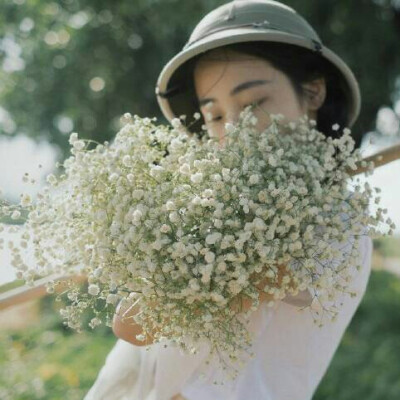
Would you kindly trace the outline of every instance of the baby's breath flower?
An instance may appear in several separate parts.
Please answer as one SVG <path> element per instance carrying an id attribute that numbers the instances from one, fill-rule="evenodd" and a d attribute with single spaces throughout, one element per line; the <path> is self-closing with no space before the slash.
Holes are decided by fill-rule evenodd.
<path id="1" fill-rule="evenodd" d="M 210 251 L 205 254 L 205 259 L 208 263 L 212 263 L 215 259 L 215 254 L 212 252 Z"/>
<path id="2" fill-rule="evenodd" d="M 273 166 L 271 167 L 276 167 L 277 165 L 277 161 L 274 155 L 270 154 L 272 155 L 269 155 L 268 160 L 269 165 Z"/>
<path id="3" fill-rule="evenodd" d="M 19 219 L 21 216 L 21 212 L 17 210 L 16 210 L 11 214 L 11 218 L 14 220 Z"/>
<path id="4" fill-rule="evenodd" d="M 229 123 L 225 123 L 225 131 L 229 134 L 233 132 L 235 128 L 235 126 L 231 123 L 227 122 Z"/>
<path id="5" fill-rule="evenodd" d="M 166 205 L 166 209 L 169 211 L 176 210 L 176 206 L 174 202 L 170 200 L 168 201 L 167 201 Z"/>
<path id="6" fill-rule="evenodd" d="M 72 145 L 78 140 L 78 133 L 74 132 L 73 131 L 70 135 L 69 140 L 69 144 L 73 144 Z"/>
<path id="7" fill-rule="evenodd" d="M 92 318 L 89 324 L 89 325 L 93 330 L 96 326 L 101 325 L 101 320 L 99 318 L 95 317 L 96 318 Z"/>
<path id="8" fill-rule="evenodd" d="M 83 140 L 77 140 L 72 143 L 73 144 L 73 148 L 77 150 L 82 150 L 85 146 L 85 144 Z"/>
<path id="9" fill-rule="evenodd" d="M 169 214 L 169 219 L 172 223 L 176 223 L 175 224 L 179 222 L 180 220 L 179 214 L 175 211 L 174 211 Z"/>
<path id="10" fill-rule="evenodd" d="M 109 181 L 111 182 L 115 182 L 119 179 L 119 175 L 116 173 L 112 173 L 109 177 Z"/>
<path id="11" fill-rule="evenodd" d="M 116 304 L 118 301 L 119 300 L 119 296 L 115 294 L 109 294 L 106 299 L 106 303 L 113 304 L 111 305 L 116 305 Z"/>
<path id="12" fill-rule="evenodd" d="M 160 231 L 163 233 L 167 233 L 171 231 L 171 229 L 169 225 L 165 224 L 164 224 L 160 227 Z"/>
<path id="13" fill-rule="evenodd" d="M 50 174 L 46 177 L 46 181 L 52 185 L 55 185 L 57 183 L 57 179 L 54 174 Z"/>
<path id="14" fill-rule="evenodd" d="M 260 179 L 259 180 L 259 175 L 255 174 L 251 175 L 249 179 L 249 183 L 253 185 L 253 184 L 257 184 L 258 183 Z"/>
<path id="15" fill-rule="evenodd" d="M 217 229 L 222 228 L 223 224 L 223 222 L 219 219 L 215 219 L 214 221 L 214 225 Z"/>
<path id="16" fill-rule="evenodd" d="M 199 173 L 192 174 L 190 178 L 192 182 L 198 184 L 196 183 L 201 183 L 203 179 L 203 174 L 201 172 L 197 172 Z"/>
<path id="17" fill-rule="evenodd" d="M 182 124 L 179 118 L 173 118 L 171 122 L 172 126 L 175 128 L 177 128 L 181 127 Z"/>
<path id="18" fill-rule="evenodd" d="M 212 189 L 205 189 L 203 193 L 203 194 L 205 197 L 209 197 L 213 196 L 214 193 Z"/>
<path id="19" fill-rule="evenodd" d="M 122 162 L 126 167 L 130 167 L 132 164 L 131 156 L 129 155 L 125 155 L 122 160 Z"/>
<path id="20" fill-rule="evenodd" d="M 28 194 L 23 194 L 21 198 L 20 204 L 24 207 L 31 205 L 32 200 L 30 195 Z"/>
<path id="21" fill-rule="evenodd" d="M 135 221 L 140 221 L 142 219 L 143 215 L 141 211 L 137 209 L 133 212 L 132 216 Z"/>
<path id="22" fill-rule="evenodd" d="M 135 336 L 136 339 L 140 341 L 144 341 L 146 337 L 144 334 L 139 334 Z"/>
<path id="23" fill-rule="evenodd" d="M 265 277 L 269 280 L 263 289 L 276 301 L 308 289 L 323 311 L 320 315 L 331 316 L 335 309 L 340 310 L 340 294 L 347 290 L 354 279 L 353 272 L 361 269 L 362 259 L 357 246 L 360 237 L 377 232 L 382 225 L 391 231 L 396 227 L 386 215 L 387 210 L 379 208 L 373 214 L 368 207 L 380 203 L 379 189 L 349 180 L 349 170 L 362 163 L 360 154 L 354 151 L 350 130 L 344 129 L 341 137 L 332 140 L 313 128 L 313 121 L 305 118 L 285 126 L 283 114 L 271 116 L 271 125 L 261 132 L 253 128 L 257 118 L 246 110 L 237 124 L 225 125 L 230 140 L 221 149 L 215 141 L 186 134 L 179 117 L 167 126 L 153 124 L 154 119 L 130 115 L 120 120 L 124 124 L 111 144 L 106 142 L 94 151 L 88 151 L 76 132 L 70 135 L 72 157 L 63 162 L 64 172 L 58 179 L 52 174 L 47 177 L 47 183 L 58 188 L 45 187 L 34 205 L 28 195 L 21 198 L 21 205 L 32 208 L 22 230 L 21 239 L 15 243 L 0 238 L 0 247 L 9 246 L 17 278 L 32 282 L 37 275 L 68 274 L 78 265 L 88 277 L 88 289 L 80 291 L 78 285 L 67 294 L 71 304 L 59 312 L 70 328 L 80 329 L 83 310 L 96 312 L 89 324 L 93 328 L 105 321 L 98 309 L 99 300 L 105 301 L 107 312 L 118 304 L 129 307 L 139 303 L 142 309 L 134 318 L 149 332 L 155 322 L 160 328 L 160 337 L 171 337 L 179 343 L 188 336 L 198 340 L 206 336 L 213 347 L 237 358 L 247 342 L 246 330 L 227 305 L 243 294 L 253 299 L 252 310 L 260 305 L 255 288 Z M 1 209 L 2 215 L 17 219 L 22 215 L 15 206 L 5 205 Z M 22 254 L 31 247 L 35 254 L 35 263 L 31 267 Z M 285 275 L 279 280 L 278 268 L 281 264 L 287 266 Z M 373 164 L 363 163 L 372 174 Z M 265 307 L 272 307 L 276 302 L 268 301 Z M 0 225 L 0 232 L 12 231 Z M 48 288 L 54 293 L 55 283 Z"/>
<path id="24" fill-rule="evenodd" d="M 183 174 L 190 174 L 190 168 L 189 164 L 185 163 L 180 167 L 179 171 Z"/>
<path id="25" fill-rule="evenodd" d="M 95 284 L 90 284 L 92 285 L 89 285 L 88 289 L 88 293 L 93 296 L 97 296 L 99 294 L 100 290 L 99 286 Z"/>

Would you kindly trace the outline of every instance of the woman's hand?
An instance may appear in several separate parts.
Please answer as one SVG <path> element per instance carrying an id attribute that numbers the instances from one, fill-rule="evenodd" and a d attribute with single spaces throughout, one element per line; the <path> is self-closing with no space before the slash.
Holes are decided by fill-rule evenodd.
<path id="1" fill-rule="evenodd" d="M 114 315 L 112 328 L 115 335 L 120 338 L 128 342 L 137 346 L 146 346 L 152 344 L 159 329 L 154 329 L 151 333 L 147 334 L 144 341 L 139 341 L 135 336 L 143 333 L 142 327 L 134 321 L 133 317 L 140 311 L 140 305 L 137 304 L 129 309 L 129 304 L 122 307 L 120 302 Z M 267 285 L 277 288 L 281 287 L 283 277 L 287 274 L 286 265 L 278 265 L 277 280 L 272 281 L 272 278 L 265 277 L 255 286 L 258 291 L 260 304 L 262 302 L 276 301 L 277 299 L 274 294 L 265 293 L 263 289 Z M 236 313 L 247 312 L 252 306 L 252 299 L 246 295 L 240 294 L 233 299 L 229 304 L 230 309 Z M 260 275 L 254 272 L 250 277 L 251 281 L 256 280 Z M 154 307 L 158 304 L 158 300 L 154 300 L 149 303 L 149 307 Z M 201 310 L 196 309 L 193 314 L 199 315 L 202 314 Z"/>
<path id="2" fill-rule="evenodd" d="M 142 326 L 137 323 L 133 318 L 136 315 L 141 311 L 139 303 L 133 306 L 129 305 L 122 306 L 120 301 L 118 306 L 114 315 L 112 328 L 113 332 L 117 337 L 122 339 L 134 345 L 139 346 L 148 346 L 154 342 L 154 335 L 159 330 L 155 329 L 151 332 L 151 334 L 146 334 L 144 342 L 136 339 L 136 335 L 143 334 Z M 152 306 L 156 306 L 156 301 L 153 301 L 148 305 Z"/>

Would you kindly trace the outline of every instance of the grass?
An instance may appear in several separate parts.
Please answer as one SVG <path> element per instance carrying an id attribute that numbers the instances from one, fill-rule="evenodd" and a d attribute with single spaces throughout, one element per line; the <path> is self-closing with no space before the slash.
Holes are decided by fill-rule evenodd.
<path id="1" fill-rule="evenodd" d="M 374 247 L 374 251 L 385 257 L 396 258 L 400 258 L 400 236 L 389 236 L 385 237 L 378 238 L 373 240 Z"/>
<path id="2" fill-rule="evenodd" d="M 356 399 L 371 400 L 391 400 L 400 399 L 400 365 L 399 361 L 400 347 L 400 279 L 385 271 L 372 271 L 368 286 L 367 291 L 355 315 L 348 328 L 329 368 L 312 400 L 352 400 Z"/>
<path id="3" fill-rule="evenodd" d="M 110 328 L 104 327 L 93 330 L 89 329 L 80 334 L 64 327 L 62 320 L 55 306 L 49 307 L 51 297 L 41 300 L 41 308 L 47 312 L 42 313 L 38 323 L 28 329 L 13 331 L 0 331 L 0 400 L 34 400 L 39 399 L 58 400 L 81 400 L 92 385 L 104 361 L 106 356 L 113 346 L 116 340 Z"/>

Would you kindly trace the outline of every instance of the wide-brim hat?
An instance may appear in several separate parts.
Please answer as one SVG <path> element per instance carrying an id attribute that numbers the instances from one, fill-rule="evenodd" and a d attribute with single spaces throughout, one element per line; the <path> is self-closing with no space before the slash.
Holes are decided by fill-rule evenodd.
<path id="1" fill-rule="evenodd" d="M 347 108 L 346 112 L 347 116 L 346 126 L 351 128 L 360 114 L 361 100 L 359 85 L 353 73 L 344 60 L 323 44 L 319 36 L 307 21 L 292 8 L 279 2 L 271 0 L 235 0 L 220 6 L 208 13 L 197 25 L 182 50 L 171 59 L 163 68 L 158 78 L 155 91 L 159 105 L 164 115 L 169 121 L 182 115 L 187 115 L 185 125 L 190 126 L 189 130 L 193 132 L 199 132 L 204 122 L 203 117 L 196 121 L 193 116 L 195 112 L 200 112 L 193 82 L 192 70 L 189 66 L 195 57 L 209 50 L 234 43 L 260 41 L 284 43 L 301 47 L 317 53 L 327 60 L 337 71 L 346 88 L 345 92 Z"/>

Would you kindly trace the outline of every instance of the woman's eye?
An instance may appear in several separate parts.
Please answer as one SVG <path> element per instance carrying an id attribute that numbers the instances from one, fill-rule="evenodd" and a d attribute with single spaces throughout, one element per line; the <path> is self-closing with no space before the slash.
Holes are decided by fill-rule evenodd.
<path id="1" fill-rule="evenodd" d="M 208 121 L 209 125 L 210 124 L 219 120 L 223 118 L 221 116 L 217 116 L 219 117 L 216 117 L 212 119 L 210 118 Z"/>
<path id="2" fill-rule="evenodd" d="M 257 106 L 261 105 L 263 103 L 267 100 L 267 97 L 264 97 L 259 100 L 246 105 L 242 108 L 245 108 L 249 106 L 249 105 L 253 105 L 253 104 Z M 223 118 L 221 117 L 223 116 L 218 116 L 208 122 L 215 122 Z"/>
<path id="3" fill-rule="evenodd" d="M 245 108 L 251 105 L 253 105 L 253 104 L 258 106 L 259 105 L 265 102 L 267 98 L 265 97 L 259 100 L 246 105 L 243 107 Z"/>

